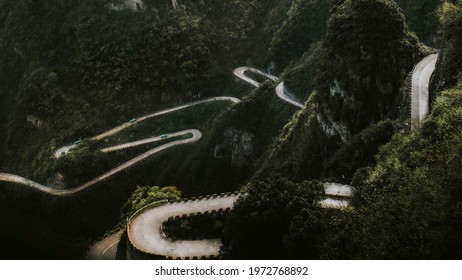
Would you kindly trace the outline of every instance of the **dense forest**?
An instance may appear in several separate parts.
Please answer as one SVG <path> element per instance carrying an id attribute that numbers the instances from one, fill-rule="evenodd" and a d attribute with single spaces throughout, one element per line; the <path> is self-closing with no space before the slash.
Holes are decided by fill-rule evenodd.
<path id="1" fill-rule="evenodd" d="M 462 240 L 458 234 L 462 228 L 461 177 L 462 69 L 462 2 L 458 0 L 282 0 L 246 0 L 200 1 L 178 0 L 179 6 L 174 8 L 170 0 L 146 0 L 134 8 L 123 6 L 124 1 L 0 0 L 0 171 L 17 174 L 49 186 L 71 189 L 158 144 L 110 154 L 101 153 L 100 149 L 112 145 L 192 128 L 202 131 L 202 139 L 195 144 L 177 148 L 139 164 L 82 192 L 67 197 L 53 197 L 19 185 L 0 182 L 0 218 L 11 231 L 1 232 L 2 258 L 83 258 L 90 244 L 110 232 L 125 228 L 127 218 L 142 207 L 156 201 L 239 190 L 246 193 L 228 215 L 169 221 L 168 232 L 175 238 L 200 238 L 220 234 L 223 242 L 222 258 L 236 259 L 461 259 Z M 419 130 L 411 130 L 409 122 L 409 85 L 413 68 L 424 56 L 439 51 L 436 71 L 431 82 L 431 112 Z M 149 113 L 213 96 L 233 96 L 242 100 L 239 104 L 218 103 L 196 106 L 135 125 L 123 132 L 99 142 L 92 137 L 123 123 Z M 255 67 L 280 77 L 291 94 L 306 105 L 300 110 L 280 100 L 274 93 L 276 82 L 261 80 L 262 85 L 256 89 L 233 78 L 232 69 L 243 65 Z M 322 181 L 350 184 L 355 191 L 349 207 L 341 210 L 318 208 L 318 202 L 323 199 Z M 56 160 L 52 154 L 58 148 L 79 140 L 83 142 L 69 154 Z"/>

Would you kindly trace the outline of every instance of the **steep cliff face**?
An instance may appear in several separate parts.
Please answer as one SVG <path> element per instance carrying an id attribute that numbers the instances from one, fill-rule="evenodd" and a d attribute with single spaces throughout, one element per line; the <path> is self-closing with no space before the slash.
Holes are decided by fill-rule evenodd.
<path id="1" fill-rule="evenodd" d="M 392 129 L 391 125 L 381 125 L 361 135 L 362 131 L 372 124 L 388 118 L 398 119 L 402 111 L 407 112 L 407 107 L 403 105 L 407 92 L 402 90 L 406 79 L 415 64 L 424 54 L 424 50 L 419 43 L 417 38 L 408 31 L 403 14 L 394 1 L 388 0 L 339 0 L 338 2 L 332 1 L 331 15 L 328 21 L 326 35 L 320 44 L 312 53 L 316 59 L 310 59 L 310 53 L 297 65 L 285 70 L 284 77 L 293 88 L 309 87 L 310 83 L 301 83 L 297 80 L 315 77 L 314 88 L 303 109 L 286 126 L 280 135 L 258 161 L 254 180 L 279 175 L 295 181 L 317 178 L 327 175 L 336 177 L 340 180 L 349 180 L 355 169 L 367 165 L 382 142 L 374 139 L 389 139 Z M 349 159 L 352 170 L 343 167 L 330 171 L 331 162 L 338 162 L 338 158 Z M 339 154 L 335 154 L 341 147 L 346 147 Z M 361 145 L 361 150 L 355 147 Z"/>
<path id="2" fill-rule="evenodd" d="M 217 159 L 223 159 L 229 162 L 233 168 L 242 168 L 249 165 L 252 161 L 252 157 L 254 149 L 253 146 L 253 141 L 254 135 L 251 133 L 244 130 L 240 130 L 232 128 L 226 130 L 223 134 L 223 141 L 221 144 L 214 146 L 214 157 Z"/>
<path id="3" fill-rule="evenodd" d="M 344 142 L 348 140 L 352 134 L 359 132 L 370 124 L 386 117 L 396 118 L 398 104 L 402 97 L 399 90 L 407 74 L 411 71 L 414 64 L 423 54 L 423 50 L 415 36 L 409 32 L 403 14 L 394 1 L 386 0 L 377 1 L 367 0 L 347 0 L 336 8 L 328 21 L 326 37 L 323 42 L 323 55 L 317 85 L 320 96 L 320 112 L 317 118 L 327 135 L 339 135 Z"/>

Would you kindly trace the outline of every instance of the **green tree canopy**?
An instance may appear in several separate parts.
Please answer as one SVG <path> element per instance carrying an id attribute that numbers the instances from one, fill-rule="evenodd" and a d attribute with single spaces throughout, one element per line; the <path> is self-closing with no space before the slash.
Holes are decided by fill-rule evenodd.
<path id="1" fill-rule="evenodd" d="M 262 259 L 313 258 L 317 255 L 323 232 L 323 225 L 319 221 L 322 215 L 318 207 L 318 202 L 323 195 L 323 187 L 320 183 L 306 181 L 300 184 L 296 184 L 285 179 L 280 178 L 273 180 L 251 182 L 243 188 L 247 192 L 240 198 L 230 214 L 223 235 L 223 253 L 225 258 L 238 259 Z M 308 250 L 292 250 L 295 248 Z"/>

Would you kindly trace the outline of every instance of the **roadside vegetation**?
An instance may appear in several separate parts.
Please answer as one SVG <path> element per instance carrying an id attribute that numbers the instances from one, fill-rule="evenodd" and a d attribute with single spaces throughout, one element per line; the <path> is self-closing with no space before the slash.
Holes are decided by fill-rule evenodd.
<path id="1" fill-rule="evenodd" d="M 108 229 L 122 229 L 130 215 L 153 202 L 243 189 L 245 193 L 230 213 L 218 217 L 204 216 L 168 221 L 165 225 L 170 236 L 181 239 L 222 237 L 224 259 L 460 259 L 462 219 L 460 190 L 462 102 L 462 64 L 461 1 L 351 0 L 269 0 L 182 1 L 177 10 L 166 0 L 144 0 L 145 8 L 136 12 L 107 9 L 108 0 L 54 1 L 5 0 L 0 3 L 0 170 L 51 185 L 59 172 L 64 178 L 63 186 L 76 186 L 143 152 L 170 139 L 125 151 L 105 154 L 98 150 L 103 147 L 191 128 L 200 129 L 204 136 L 197 144 L 174 148 L 74 196 L 52 197 L 24 187 L 0 182 L 1 213 L 12 234 L 2 232 L 0 238 L 14 247 L 1 251 L 5 256 L 19 248 L 30 258 L 83 258 L 90 243 L 108 233 Z M 432 81 L 432 112 L 420 131 L 409 132 L 407 121 L 409 101 L 406 91 L 413 65 L 432 51 L 421 43 L 441 49 L 437 69 Z M 224 95 L 239 97 L 243 102 L 231 106 L 226 102 L 205 104 L 140 123 L 102 141 L 89 141 L 90 137 L 145 114 L 203 98 Z M 300 110 L 280 100 L 274 92 L 275 83 L 257 78 L 263 84 L 256 89 L 234 78 L 231 71 L 238 66 L 251 66 L 281 77 L 289 91 L 307 107 Z M 352 185 L 356 191 L 350 207 L 344 210 L 320 209 L 317 203 L 324 198 L 321 181 L 334 181 Z M 71 153 L 57 160 L 51 158 L 55 148 L 83 139 Z M 24 218 L 32 226 L 25 232 L 16 223 Z"/>

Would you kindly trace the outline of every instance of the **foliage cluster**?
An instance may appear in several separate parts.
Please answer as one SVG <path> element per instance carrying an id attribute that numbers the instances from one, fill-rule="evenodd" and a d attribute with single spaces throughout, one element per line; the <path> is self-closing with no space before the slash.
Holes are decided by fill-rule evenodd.
<path id="1" fill-rule="evenodd" d="M 406 18 L 407 23 L 412 31 L 415 32 L 421 41 L 430 46 L 437 46 L 438 41 L 437 37 L 438 27 L 438 17 L 437 13 L 438 7 L 442 1 L 438 0 L 422 0 L 418 1 L 408 0 L 396 0 L 397 3 L 401 8 Z"/>
<path id="2" fill-rule="evenodd" d="M 121 223 L 124 223 L 134 214 L 139 210 L 146 206 L 156 202 L 163 201 L 176 201 L 180 200 L 181 192 L 177 188 L 173 186 L 169 186 L 161 188 L 157 186 L 137 186 L 137 187 L 125 204 L 122 209 Z"/>
<path id="3" fill-rule="evenodd" d="M 440 58 L 440 67 L 439 71 L 440 79 L 439 83 L 441 83 L 444 87 L 449 88 L 453 86 L 457 83 L 458 79 L 461 74 L 462 56 L 460 51 L 462 47 L 462 31 L 460 27 L 462 24 L 462 2 L 457 0 L 453 1 L 449 1 L 445 0 L 439 10 L 439 15 L 441 28 L 440 29 L 442 45 L 442 54 Z"/>
<path id="4" fill-rule="evenodd" d="M 317 70 L 320 62 L 321 50 L 322 52 L 321 43 L 319 42 L 314 44 L 306 51 L 298 62 L 293 66 L 287 67 L 285 71 L 282 76 L 282 79 L 286 88 L 300 100 L 304 103 L 315 89 L 316 84 L 315 83 Z"/>
<path id="5" fill-rule="evenodd" d="M 462 83 L 453 89 L 445 91 L 437 101 L 432 115 L 424 124 L 421 130 L 410 135 L 396 134 L 390 143 L 382 147 L 377 156 L 377 165 L 358 171 L 353 182 L 357 191 L 354 202 L 354 211 L 345 220 L 345 232 L 339 232 L 345 244 L 349 244 L 341 254 L 329 256 L 333 258 L 385 259 L 447 259 L 460 258 L 462 243 L 458 233 L 462 229 L 461 218 L 462 214 L 460 188 L 462 181 L 460 173 L 462 158 L 461 152 L 462 138 L 460 127 L 462 120 Z"/>
<path id="6" fill-rule="evenodd" d="M 213 214 L 207 214 L 191 216 L 184 218 L 171 218 L 163 223 L 163 230 L 166 235 L 170 238 L 174 240 L 190 240 L 213 239 L 221 236 L 226 217 L 226 213 L 215 213 Z"/>
<path id="7" fill-rule="evenodd" d="M 224 257 L 230 259 L 297 259 L 316 258 L 322 245 L 322 237 L 326 229 L 323 219 L 325 213 L 316 206 L 323 195 L 323 188 L 321 184 L 307 181 L 297 184 L 282 178 L 272 180 L 252 181 L 244 187 L 246 194 L 240 197 L 230 214 L 224 230 L 222 251 Z"/>
<path id="8" fill-rule="evenodd" d="M 328 1 L 324 0 L 297 0 L 292 2 L 290 9 L 287 14 L 287 18 L 282 25 L 274 34 L 270 46 L 269 52 L 270 58 L 275 62 L 277 69 L 283 69 L 292 62 L 298 60 L 302 55 L 306 51 L 315 43 L 319 41 L 325 32 L 325 23 L 327 19 L 328 9 Z"/>

